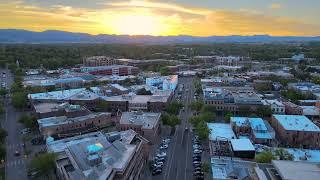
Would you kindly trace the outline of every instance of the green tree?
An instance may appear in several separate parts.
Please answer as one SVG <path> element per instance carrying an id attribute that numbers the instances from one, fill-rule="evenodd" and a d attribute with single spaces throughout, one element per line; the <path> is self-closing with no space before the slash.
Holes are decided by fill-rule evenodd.
<path id="1" fill-rule="evenodd" d="M 23 124 L 25 124 L 23 125 L 27 128 L 33 129 L 31 128 L 36 128 L 37 126 L 37 124 L 36 117 L 30 116 L 26 114 L 22 114 L 19 119 L 19 122 Z"/>
<path id="2" fill-rule="evenodd" d="M 146 88 L 141 88 L 143 89 L 140 89 L 137 91 L 137 95 L 152 95 L 151 91 L 149 90 L 144 89 Z"/>
<path id="3" fill-rule="evenodd" d="M 8 135 L 5 129 L 1 128 L 0 129 L 0 143 L 2 143 L 3 144 L 5 140 L 5 139 L 7 136 Z"/>
<path id="4" fill-rule="evenodd" d="M 198 115 L 200 120 L 200 121 L 209 122 L 214 122 L 216 119 L 216 114 L 213 112 L 203 112 Z"/>
<path id="5" fill-rule="evenodd" d="M 22 109 L 26 107 L 27 107 L 28 100 L 27 97 L 27 93 L 22 91 L 23 92 L 16 92 L 12 94 L 12 103 L 14 107 L 18 109 Z"/>
<path id="6" fill-rule="evenodd" d="M 165 67 L 161 67 L 159 70 L 159 71 L 162 76 L 166 76 L 172 74 L 167 66 L 163 66 Z"/>
<path id="7" fill-rule="evenodd" d="M 210 163 L 206 162 L 203 162 L 201 166 L 202 171 L 206 173 L 210 173 L 211 171 L 211 167 Z"/>
<path id="8" fill-rule="evenodd" d="M 173 102 L 169 104 L 167 108 L 166 107 L 165 111 L 170 114 L 177 115 L 182 107 L 183 107 L 183 105 L 177 101 L 173 101 Z"/>
<path id="9" fill-rule="evenodd" d="M 5 96 L 7 94 L 7 90 L 3 88 L 0 89 L 0 94 L 1 96 Z"/>
<path id="10" fill-rule="evenodd" d="M 224 120 L 226 123 L 230 123 L 230 120 L 233 115 L 231 112 L 227 112 L 224 117 Z"/>
<path id="11" fill-rule="evenodd" d="M 42 154 L 32 159 L 28 167 L 29 170 L 36 171 L 41 177 L 46 176 L 54 171 L 55 167 L 55 163 L 57 156 L 57 154 L 53 153 L 44 153 L 46 154 Z"/>
<path id="12" fill-rule="evenodd" d="M 202 109 L 203 105 L 204 105 L 203 102 L 198 100 L 199 101 L 193 101 L 190 105 L 191 110 L 198 112 Z"/>
<path id="13" fill-rule="evenodd" d="M 208 139 L 210 133 L 210 129 L 208 127 L 206 122 L 202 121 L 200 121 L 195 128 L 195 130 L 196 134 L 200 137 L 199 138 L 203 140 Z"/>
<path id="14" fill-rule="evenodd" d="M 261 106 L 263 107 L 258 107 L 256 111 L 257 114 L 253 114 L 256 116 L 261 117 L 269 117 L 273 114 L 272 113 L 271 107 L 267 106 Z"/>
<path id="15" fill-rule="evenodd" d="M 6 149 L 4 144 L 0 144 L 0 160 L 5 160 L 6 154 Z"/>
<path id="16" fill-rule="evenodd" d="M 295 157 L 286 150 L 281 148 L 276 150 L 275 151 L 275 156 L 279 158 L 279 160 L 288 160 L 292 161 L 294 158 Z"/>
<path id="17" fill-rule="evenodd" d="M 275 159 L 271 151 L 264 151 L 256 155 L 255 160 L 256 162 L 261 163 L 271 163 L 271 160 Z"/>
<path id="18" fill-rule="evenodd" d="M 175 127 L 177 125 L 181 123 L 181 121 L 178 117 L 178 116 L 172 114 L 164 113 L 162 114 L 162 118 L 161 118 L 164 125 L 167 125 L 171 127 Z"/>

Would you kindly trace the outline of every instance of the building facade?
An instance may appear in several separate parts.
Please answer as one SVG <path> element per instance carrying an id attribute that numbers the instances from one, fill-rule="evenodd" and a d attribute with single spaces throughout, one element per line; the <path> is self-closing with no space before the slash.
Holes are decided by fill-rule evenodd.
<path id="1" fill-rule="evenodd" d="M 273 115 L 271 120 L 271 124 L 275 130 L 276 132 L 277 138 L 280 140 L 282 144 L 289 146 L 304 148 L 319 148 L 320 146 L 320 128 L 317 126 L 310 120 L 305 116 L 297 115 Z"/>

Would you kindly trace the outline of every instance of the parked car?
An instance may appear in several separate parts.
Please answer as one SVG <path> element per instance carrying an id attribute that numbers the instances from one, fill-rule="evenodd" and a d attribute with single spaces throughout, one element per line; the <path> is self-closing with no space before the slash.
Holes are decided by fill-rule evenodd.
<path id="1" fill-rule="evenodd" d="M 160 146 L 160 149 L 167 149 L 168 147 L 168 145 L 166 144 L 164 144 Z"/>
<path id="2" fill-rule="evenodd" d="M 28 128 L 24 128 L 26 129 L 23 129 L 19 132 L 24 135 L 25 134 L 27 134 L 31 132 L 32 131 Z"/>
<path id="3" fill-rule="evenodd" d="M 160 157 L 164 158 L 168 155 L 164 152 L 160 152 L 162 153 L 158 153 L 156 156 L 156 157 Z"/>
<path id="4" fill-rule="evenodd" d="M 163 173 L 162 172 L 162 170 L 158 169 L 156 171 L 155 169 L 152 173 L 153 176 L 159 174 Z"/>

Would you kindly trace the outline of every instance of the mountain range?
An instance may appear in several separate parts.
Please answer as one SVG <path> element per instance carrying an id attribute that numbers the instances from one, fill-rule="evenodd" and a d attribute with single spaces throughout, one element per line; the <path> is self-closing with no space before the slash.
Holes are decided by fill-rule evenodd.
<path id="1" fill-rule="evenodd" d="M 15 29 L 0 29 L 0 43 L 43 43 L 41 44 L 50 43 L 93 43 L 116 44 L 161 44 L 179 44 L 202 43 L 247 43 L 282 43 L 301 42 L 320 41 L 320 36 L 308 37 L 310 36 L 274 36 L 264 35 L 242 36 L 238 35 L 226 36 L 209 36 L 205 37 L 189 36 L 182 35 L 174 36 L 161 36 L 139 35 L 132 36 L 128 35 L 111 35 L 103 34 L 93 35 L 85 33 L 78 33 L 62 31 L 50 30 L 39 32 Z"/>

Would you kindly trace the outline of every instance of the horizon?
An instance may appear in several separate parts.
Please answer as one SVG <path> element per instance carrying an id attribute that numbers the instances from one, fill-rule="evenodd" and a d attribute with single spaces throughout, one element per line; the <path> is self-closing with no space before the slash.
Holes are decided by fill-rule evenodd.
<path id="1" fill-rule="evenodd" d="M 39 32 L 49 30 L 54 30 L 78 33 L 86 33 L 92 35 L 104 34 L 113 35 L 132 35 L 169 36 L 191 36 L 198 37 L 221 36 L 251 36 L 258 35 L 281 36 L 295 36 L 314 37 L 320 35 L 320 23 L 317 19 L 320 15 L 317 9 L 320 5 L 320 1 L 307 0 L 303 1 L 295 0 L 277 0 L 263 1 L 241 0 L 234 2 L 233 0 L 217 1 L 204 0 L 195 2 L 190 0 L 175 0 L 171 1 L 163 0 L 93 0 L 89 3 L 84 0 L 70 0 L 66 1 L 60 0 L 45 1 L 29 0 L 2 0 L 4 1 L 0 6 L 0 29 L 21 29 Z"/>
<path id="2" fill-rule="evenodd" d="M 26 31 L 30 32 L 41 33 L 51 31 L 68 33 L 79 34 L 86 34 L 92 36 L 104 35 L 115 36 L 126 36 L 135 37 L 142 36 L 161 37 L 173 37 L 184 36 L 200 38 L 217 37 L 230 37 L 234 36 L 245 37 L 264 36 L 273 37 L 304 37 L 309 38 L 316 37 L 320 37 L 320 35 L 301 36 L 293 35 L 279 35 L 261 34 L 243 35 L 238 34 L 230 35 L 218 35 L 200 36 L 186 35 L 182 34 L 174 35 L 147 35 L 139 34 L 135 35 L 125 34 L 108 34 L 104 33 L 100 34 L 92 34 L 84 32 L 77 32 L 67 31 L 55 29 L 51 29 L 40 31 L 36 31 L 24 29 L 4 29 L 0 28 L 0 31 L 5 30 L 9 30 L 15 31 L 13 30 L 20 31 Z"/>

